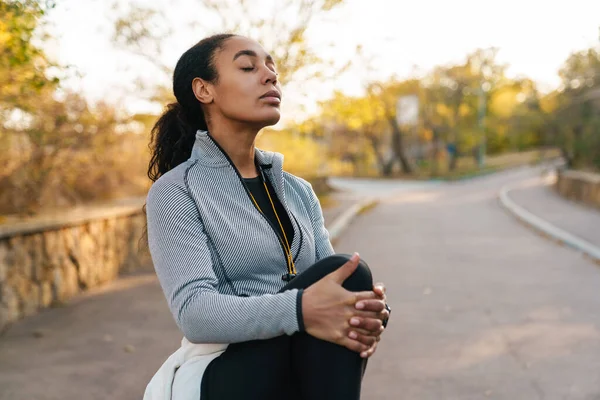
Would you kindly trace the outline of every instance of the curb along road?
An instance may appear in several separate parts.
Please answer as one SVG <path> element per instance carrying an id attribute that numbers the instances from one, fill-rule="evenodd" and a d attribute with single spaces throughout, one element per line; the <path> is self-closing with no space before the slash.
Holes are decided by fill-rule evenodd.
<path id="1" fill-rule="evenodd" d="M 328 229 L 330 236 L 330 240 L 333 244 L 339 239 L 341 235 L 344 231 L 350 224 L 355 217 L 361 213 L 377 205 L 379 200 L 370 198 L 360 201 L 356 202 L 346 210 L 338 217 L 333 221 Z"/>
<path id="2" fill-rule="evenodd" d="M 523 208 L 511 199 L 510 192 L 523 186 L 519 184 L 510 184 L 502 187 L 498 195 L 500 204 L 522 222 L 545 235 L 582 253 L 590 258 L 595 262 L 600 264 L 600 248 L 593 244 L 554 225 Z M 546 180 L 539 184 L 550 185 L 551 181 Z"/>

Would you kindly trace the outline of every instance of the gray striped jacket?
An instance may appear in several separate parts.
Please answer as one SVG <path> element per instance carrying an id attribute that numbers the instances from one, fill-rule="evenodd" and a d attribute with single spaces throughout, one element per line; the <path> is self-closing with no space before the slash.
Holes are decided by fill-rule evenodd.
<path id="1" fill-rule="evenodd" d="M 258 339 L 265 339 L 302 330 L 301 300 L 302 292 L 296 289 L 277 293 L 285 284 L 281 276 L 287 272 L 285 254 L 272 227 L 254 206 L 245 189 L 238 172 L 220 146 L 205 131 L 198 131 L 190 159 L 162 176 L 152 186 L 147 197 L 147 214 L 149 247 L 156 272 L 170 308 L 179 327 L 187 339 L 194 343 L 232 343 Z M 259 166 L 271 182 L 278 197 L 288 212 L 294 229 L 294 237 L 291 246 L 297 271 L 301 272 L 320 259 L 334 253 L 325 228 L 320 204 L 310 184 L 302 179 L 283 171 L 283 158 L 281 154 L 256 149 L 255 153 Z"/>

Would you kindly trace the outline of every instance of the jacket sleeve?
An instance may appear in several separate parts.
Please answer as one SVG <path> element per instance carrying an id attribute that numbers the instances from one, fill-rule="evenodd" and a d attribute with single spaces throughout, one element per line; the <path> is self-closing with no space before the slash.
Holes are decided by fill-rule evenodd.
<path id="1" fill-rule="evenodd" d="M 325 226 L 323 214 L 319 200 L 310 183 L 307 182 L 309 191 L 309 198 L 311 214 L 311 219 L 314 235 L 316 251 L 316 261 L 334 254 L 334 250 L 330 241 L 329 233 Z"/>
<path id="2" fill-rule="evenodd" d="M 301 292 L 295 289 L 276 294 L 248 297 L 241 297 L 219 293 L 216 288 L 218 281 L 213 269 L 212 257 L 207 236 L 196 205 L 185 188 L 173 182 L 163 182 L 159 180 L 151 187 L 146 204 L 149 248 L 157 275 L 171 311 L 177 324 L 187 339 L 193 343 L 231 343 L 276 337 L 285 334 L 290 335 L 299 330 L 297 303 L 301 304 Z"/>

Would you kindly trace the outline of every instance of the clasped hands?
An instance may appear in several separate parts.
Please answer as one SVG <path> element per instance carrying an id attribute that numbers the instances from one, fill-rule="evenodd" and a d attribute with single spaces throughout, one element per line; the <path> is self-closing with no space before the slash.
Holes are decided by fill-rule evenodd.
<path id="1" fill-rule="evenodd" d="M 389 310 L 386 306 L 385 286 L 380 283 L 375 284 L 372 291 L 356 292 L 350 292 L 342 287 L 343 282 L 355 271 L 359 263 L 359 256 L 356 252 L 349 261 L 339 268 L 304 290 L 302 302 L 304 322 L 307 333 L 317 338 L 338 344 L 358 353 L 363 358 L 370 358 L 375 352 L 379 341 L 384 330 L 384 323 L 389 317 Z"/>

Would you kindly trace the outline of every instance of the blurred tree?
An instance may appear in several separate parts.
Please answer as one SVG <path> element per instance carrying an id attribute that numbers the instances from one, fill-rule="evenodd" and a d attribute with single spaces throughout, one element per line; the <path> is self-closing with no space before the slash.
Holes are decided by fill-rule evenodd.
<path id="1" fill-rule="evenodd" d="M 595 47 L 574 53 L 568 58 L 559 72 L 562 82 L 562 89 L 549 95 L 546 102 L 549 114 L 547 129 L 551 132 L 554 143 L 560 147 L 568 165 L 574 168 L 600 168 L 600 43 Z"/>
<path id="2" fill-rule="evenodd" d="M 186 14 L 194 17 L 182 22 L 181 13 L 177 17 L 177 25 L 191 28 L 190 30 L 203 32 L 197 39 L 212 32 L 229 32 L 246 35 L 260 42 L 275 59 L 282 84 L 295 80 L 302 81 L 313 78 L 323 79 L 332 77 L 344 70 L 348 65 L 335 68 L 332 60 L 323 60 L 315 54 L 306 42 L 306 32 L 312 20 L 325 14 L 342 4 L 344 0 L 282 0 L 273 2 L 271 9 L 261 2 L 244 0 L 198 0 L 191 3 L 195 10 Z M 175 37 L 174 24 L 169 18 L 168 8 L 155 8 L 130 2 L 115 2 L 113 8 L 117 16 L 114 25 L 114 42 L 126 50 L 138 55 L 150 62 L 166 75 L 170 75 L 173 67 L 172 62 L 165 63 L 163 59 L 165 45 Z M 162 102 L 171 96 L 169 88 L 160 87 L 152 89 L 157 96 L 153 99 Z"/>
<path id="3" fill-rule="evenodd" d="M 339 61 L 322 59 L 312 50 L 306 40 L 306 31 L 314 19 L 323 17 L 342 4 L 344 0 L 275 0 L 271 2 L 244 0 L 188 0 L 184 6 L 181 0 L 162 6 L 148 6 L 135 2 L 115 2 L 113 7 L 115 15 L 113 40 L 121 48 L 144 59 L 157 69 L 159 75 L 149 85 L 146 80 L 138 84 L 139 93 L 151 101 L 162 104 L 174 101 L 169 80 L 174 66 L 173 60 L 165 62 L 167 46 L 183 33 L 200 32 L 196 39 L 191 39 L 190 46 L 196 41 L 212 33 L 229 32 L 245 35 L 258 41 L 272 55 L 276 62 L 280 81 L 283 85 L 292 84 L 295 92 L 301 93 L 306 87 L 306 82 L 313 79 L 322 81 L 333 78 L 348 68 L 350 63 L 340 65 Z M 271 141 L 280 145 L 282 153 L 300 144 L 305 145 L 308 153 L 314 148 L 314 144 L 308 144 L 311 139 L 307 137 L 301 141 L 295 140 L 293 135 L 282 134 L 282 140 Z M 157 117 L 145 114 L 132 117 L 147 124 L 148 130 Z M 179 13 L 175 16 L 169 13 L 175 3 L 188 8 L 188 12 L 183 15 Z M 335 38 L 327 38 L 331 46 L 335 44 Z"/>
<path id="4" fill-rule="evenodd" d="M 82 96 L 60 88 L 59 76 L 65 73 L 65 69 L 49 61 L 41 46 L 46 38 L 43 16 L 55 6 L 51 1 L 0 1 L 0 119 L 0 213 L 30 214 L 45 208 L 110 197 L 120 190 L 124 194 L 143 193 L 147 183 L 139 154 L 144 148 L 133 131 L 132 121 L 118 113 L 115 106 L 101 103 L 91 107 Z M 136 147 L 136 157 L 131 157 L 132 147 Z"/>
<path id="5" fill-rule="evenodd" d="M 48 70 L 52 65 L 40 47 L 35 43 L 35 39 L 43 39 L 44 35 L 39 29 L 41 19 L 54 5 L 53 1 L 15 0 L 0 0 L 0 124 L 7 120 L 13 110 L 17 108 L 27 112 L 35 108 L 35 98 L 43 88 L 50 90 L 55 89 L 59 78 L 48 78 Z"/>
<path id="6" fill-rule="evenodd" d="M 413 173 L 413 168 L 406 154 L 405 138 L 409 133 L 406 128 L 400 125 L 397 118 L 397 109 L 398 100 L 401 96 L 408 95 L 415 95 L 421 98 L 421 82 L 417 79 L 400 80 L 392 79 L 384 83 L 374 82 L 368 89 L 369 96 L 374 101 L 379 101 L 380 106 L 383 110 L 383 116 L 385 121 L 389 124 L 391 135 L 391 148 L 396 160 L 400 165 L 402 172 L 408 174 Z"/>
<path id="7" fill-rule="evenodd" d="M 463 152 L 473 149 L 475 145 L 485 144 L 487 129 L 484 122 L 489 110 L 489 101 L 504 80 L 505 65 L 500 65 L 495 61 L 498 49 L 494 48 L 479 49 L 468 55 L 464 63 L 448 66 L 436 67 L 424 81 L 428 93 L 427 98 L 438 102 L 437 106 L 428 108 L 428 118 L 437 120 L 438 132 L 444 132 L 445 140 L 453 150 L 449 152 L 449 170 L 455 169 L 458 156 Z"/>
<path id="8" fill-rule="evenodd" d="M 301 176 L 310 181 L 314 178 L 326 175 L 326 171 L 322 170 L 325 159 L 323 146 L 317 141 L 312 138 L 308 131 L 304 130 L 308 128 L 307 124 L 295 125 L 291 125 L 281 130 L 265 129 L 257 139 L 257 146 L 266 150 L 276 151 L 283 154 L 285 158 L 285 168 L 290 171 L 294 171 L 294 174 Z"/>
<path id="9" fill-rule="evenodd" d="M 420 110 L 423 127 L 423 129 L 431 134 L 432 149 L 430 161 L 431 167 L 431 175 L 436 176 L 440 170 L 440 160 L 443 148 L 442 146 L 449 133 L 449 125 L 447 120 L 449 113 L 449 109 L 445 104 L 445 90 L 440 88 L 440 86 L 434 83 L 427 86 L 423 84 L 423 88 L 421 98 Z M 427 84 L 427 79 L 423 82 Z"/>
<path id="10" fill-rule="evenodd" d="M 370 151 L 376 159 L 381 175 L 386 176 L 391 175 L 394 158 L 387 157 L 389 146 L 387 139 L 389 129 L 387 125 L 383 103 L 377 94 L 370 92 L 364 97 L 351 97 L 336 91 L 332 99 L 321 103 L 321 112 L 319 118 L 328 123 L 328 138 L 332 157 L 349 161 L 355 166 L 355 170 L 361 169 L 359 164 L 367 159 Z"/>

